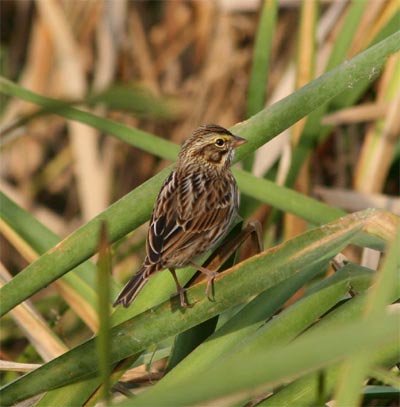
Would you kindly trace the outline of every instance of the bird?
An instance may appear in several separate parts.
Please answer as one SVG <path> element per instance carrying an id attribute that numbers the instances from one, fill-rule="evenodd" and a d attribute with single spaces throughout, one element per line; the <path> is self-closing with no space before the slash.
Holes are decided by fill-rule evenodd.
<path id="1" fill-rule="evenodd" d="M 155 203 L 150 220 L 146 244 L 146 256 L 141 267 L 128 282 L 117 297 L 113 305 L 122 305 L 127 308 L 135 299 L 150 277 L 165 269 L 169 269 L 175 282 L 180 298 L 181 307 L 187 307 L 184 291 L 178 280 L 175 270 L 189 265 L 194 267 L 207 276 L 206 296 L 209 296 L 213 281 L 217 273 L 207 269 L 195 263 L 196 259 L 212 247 L 226 235 L 233 220 L 237 215 L 239 204 L 239 193 L 236 181 L 230 169 L 236 148 L 248 141 L 232 133 L 227 129 L 215 124 L 206 124 L 197 128 L 183 143 L 175 167 L 163 183 Z"/>

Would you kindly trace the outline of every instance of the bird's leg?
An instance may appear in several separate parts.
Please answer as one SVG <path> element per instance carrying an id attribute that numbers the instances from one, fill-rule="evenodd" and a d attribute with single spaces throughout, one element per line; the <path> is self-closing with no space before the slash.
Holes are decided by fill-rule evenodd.
<path id="1" fill-rule="evenodd" d="M 258 221 L 252 221 L 247 224 L 247 225 L 245 229 L 249 235 L 250 235 L 253 247 L 255 247 L 255 251 L 257 254 L 263 251 L 264 247 L 262 237 L 262 227 L 260 222 Z"/>
<path id="2" fill-rule="evenodd" d="M 169 270 L 173 277 L 176 284 L 177 290 L 178 294 L 179 292 L 180 299 L 180 303 L 183 308 L 186 308 L 188 305 L 185 298 L 184 289 L 180 284 L 176 274 L 175 269 L 171 268 L 169 268 Z"/>
<path id="3" fill-rule="evenodd" d="M 260 253 L 263 249 L 262 235 L 262 231 L 260 222 L 256 221 L 250 221 L 242 230 L 242 231 L 233 237 L 225 241 L 213 254 L 207 261 L 205 264 L 206 269 L 216 270 L 227 261 L 232 254 L 250 237 L 251 239 L 251 245 L 255 253 Z"/>
<path id="4" fill-rule="evenodd" d="M 189 263 L 189 264 L 207 276 L 207 284 L 205 292 L 207 297 L 210 299 L 212 284 L 215 278 L 218 274 L 217 272 L 213 271 L 210 270 L 204 267 L 198 265 L 192 262 Z"/>
<path id="5" fill-rule="evenodd" d="M 206 290 L 206 294 L 208 297 L 211 292 L 212 284 L 217 274 L 214 270 L 218 270 L 241 245 L 250 237 L 255 252 L 259 254 L 263 249 L 261 224 L 257 221 L 252 221 L 247 224 L 239 234 L 228 240 L 215 251 L 211 258 L 202 266 L 191 263 L 191 265 L 207 276 L 208 280 Z M 201 278 L 195 278 L 194 283 L 199 282 Z"/>

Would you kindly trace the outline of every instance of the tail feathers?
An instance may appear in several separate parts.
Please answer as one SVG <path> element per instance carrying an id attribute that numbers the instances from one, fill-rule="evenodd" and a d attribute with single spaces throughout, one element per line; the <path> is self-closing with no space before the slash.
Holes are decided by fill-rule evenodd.
<path id="1" fill-rule="evenodd" d="M 146 270 L 143 266 L 128 282 L 119 294 L 116 299 L 113 305 L 114 307 L 120 304 L 127 308 L 135 299 L 143 287 L 148 281 L 145 277 L 145 272 Z"/>

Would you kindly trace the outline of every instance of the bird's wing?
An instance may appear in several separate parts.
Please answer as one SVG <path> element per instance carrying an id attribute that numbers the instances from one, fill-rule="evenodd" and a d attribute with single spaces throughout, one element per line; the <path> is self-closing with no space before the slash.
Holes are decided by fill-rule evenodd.
<path id="1" fill-rule="evenodd" d="M 230 222 L 237 208 L 237 187 L 232 175 L 219 179 L 212 180 L 205 175 L 198 173 L 180 179 L 178 173 L 173 171 L 165 182 L 160 192 L 155 205 L 150 223 L 147 245 L 147 255 L 149 263 L 156 263 L 170 252 L 182 249 L 207 233 L 212 241 L 216 240 L 225 232 L 225 224 Z"/>

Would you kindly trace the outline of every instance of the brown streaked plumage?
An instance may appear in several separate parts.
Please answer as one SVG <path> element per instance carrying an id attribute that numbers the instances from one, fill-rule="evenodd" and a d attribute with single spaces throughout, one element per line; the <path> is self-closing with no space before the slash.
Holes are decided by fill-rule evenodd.
<path id="1" fill-rule="evenodd" d="M 247 141 L 245 139 L 235 136 L 226 129 L 214 124 L 207 124 L 196 129 L 190 137 L 183 143 L 176 166 L 164 183 L 157 198 L 150 221 L 146 247 L 147 255 L 142 266 L 126 285 L 116 299 L 114 305 L 121 304 L 126 307 L 130 305 L 151 276 L 161 270 L 168 268 L 172 274 L 178 289 L 182 307 L 186 306 L 183 290 L 175 273 L 175 269 L 191 265 L 207 275 L 208 281 L 206 292 L 208 296 L 215 273 L 193 263 L 195 259 L 213 246 L 224 236 L 237 213 L 239 202 L 239 196 L 236 182 L 229 168 L 233 158 L 235 148 Z"/>

